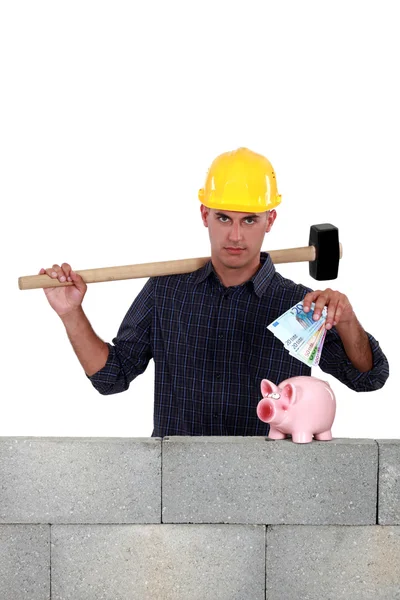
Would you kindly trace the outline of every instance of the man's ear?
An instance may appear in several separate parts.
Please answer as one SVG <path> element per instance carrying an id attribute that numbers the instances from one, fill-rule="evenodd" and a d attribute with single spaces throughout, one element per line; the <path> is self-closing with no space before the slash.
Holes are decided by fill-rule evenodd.
<path id="1" fill-rule="evenodd" d="M 269 211 L 269 213 L 267 219 L 266 233 L 270 231 L 277 216 L 276 210 L 273 209 Z"/>
<path id="2" fill-rule="evenodd" d="M 204 205 L 202 204 L 201 203 L 200 209 L 202 217 L 203 222 L 205 227 L 208 227 L 208 217 L 210 213 L 210 209 Z"/>

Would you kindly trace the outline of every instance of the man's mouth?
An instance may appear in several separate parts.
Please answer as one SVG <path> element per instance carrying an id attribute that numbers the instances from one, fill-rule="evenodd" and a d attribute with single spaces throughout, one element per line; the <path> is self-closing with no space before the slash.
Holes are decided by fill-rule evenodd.
<path id="1" fill-rule="evenodd" d="M 225 249 L 231 254 L 239 254 L 244 251 L 244 248 L 226 247 Z"/>

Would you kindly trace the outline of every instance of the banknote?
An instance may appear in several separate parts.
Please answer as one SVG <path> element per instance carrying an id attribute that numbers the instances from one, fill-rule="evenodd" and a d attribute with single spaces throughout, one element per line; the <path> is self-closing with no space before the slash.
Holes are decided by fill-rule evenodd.
<path id="1" fill-rule="evenodd" d="M 300 301 L 266 327 L 277 337 L 282 341 L 287 348 L 291 347 L 295 350 L 299 349 L 303 343 L 313 335 L 326 320 L 326 307 L 323 311 L 321 317 L 318 321 L 314 321 L 313 318 L 315 303 L 311 303 L 311 309 L 307 314 L 303 309 L 303 303 Z"/>
<path id="2" fill-rule="evenodd" d="M 313 333 L 301 346 L 300 348 L 296 348 L 292 346 L 287 348 L 292 355 L 297 354 L 301 355 L 304 359 L 308 360 L 312 356 L 314 348 L 318 345 L 321 335 L 322 328 L 321 327 Z"/>
<path id="3" fill-rule="evenodd" d="M 266 327 L 284 344 L 285 349 L 293 356 L 300 360 L 309 366 L 315 366 L 319 363 L 326 334 L 326 330 L 325 325 L 328 308 L 324 307 L 321 317 L 317 320 L 312 319 L 316 303 L 312 303 L 310 311 L 306 313 L 303 309 L 303 303 L 300 301 Z"/>
<path id="4" fill-rule="evenodd" d="M 318 331 L 303 345 L 301 349 L 297 352 L 290 350 L 289 353 L 293 356 L 297 358 L 309 366 L 318 366 L 322 350 L 323 343 L 326 335 L 326 330 L 323 324 Z"/>
<path id="5" fill-rule="evenodd" d="M 321 356 L 323 346 L 323 342 L 324 343 L 327 331 L 324 326 L 323 334 L 319 342 L 315 357 L 314 362 L 313 364 L 317 366 L 319 364 Z"/>

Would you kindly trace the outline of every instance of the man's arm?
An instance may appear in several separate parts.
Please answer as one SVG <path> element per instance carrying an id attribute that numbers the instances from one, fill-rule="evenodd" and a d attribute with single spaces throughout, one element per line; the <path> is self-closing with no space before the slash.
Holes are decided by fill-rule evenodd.
<path id="1" fill-rule="evenodd" d="M 93 364 L 87 364 L 92 375 L 87 372 L 87 376 L 97 391 L 103 395 L 119 393 L 128 390 L 131 381 L 144 372 L 152 356 L 151 332 L 154 309 L 154 293 L 153 278 L 150 278 L 132 304 L 125 316 L 120 326 L 116 337 L 112 340 L 113 344 L 106 343 L 108 356 L 100 339 L 92 337 L 93 348 L 97 348 L 97 357 L 93 359 Z M 102 356 L 103 365 L 101 365 L 100 356 Z"/>
<path id="2" fill-rule="evenodd" d="M 367 334 L 360 324 L 355 315 L 354 316 L 354 320 L 345 324 L 337 323 L 336 329 L 341 339 L 347 356 L 355 368 L 361 372 L 366 372 L 372 369 L 373 365 L 373 356 L 369 340 Z"/>
<path id="3" fill-rule="evenodd" d="M 109 349 L 106 343 L 99 338 L 94 331 L 81 306 L 80 305 L 77 309 L 65 315 L 60 317 L 65 327 L 68 337 L 75 352 L 86 374 L 89 376 L 93 375 L 105 366 L 109 353 Z"/>
<path id="4" fill-rule="evenodd" d="M 380 389 L 385 383 L 389 375 L 389 366 L 388 361 L 377 341 L 367 332 L 363 329 L 357 318 L 347 297 L 342 293 L 329 289 L 323 291 L 319 290 L 308 292 L 303 300 L 303 307 L 306 313 L 311 307 L 311 303 L 315 302 L 313 318 L 319 319 L 324 307 L 327 306 L 326 336 L 319 366 L 324 371 L 331 374 L 350 388 L 356 391 L 370 391 Z"/>
<path id="5" fill-rule="evenodd" d="M 306 313 L 311 309 L 311 303 L 315 301 L 313 319 L 318 320 L 320 317 L 324 308 L 327 307 L 327 313 L 325 326 L 328 331 L 336 325 L 336 330 L 339 335 L 348 358 L 354 367 L 361 372 L 365 372 L 371 370 L 374 362 L 371 348 L 367 334 L 360 324 L 348 299 L 345 295 L 328 287 L 326 290 L 318 290 L 307 293 L 303 300 L 303 308 Z"/>

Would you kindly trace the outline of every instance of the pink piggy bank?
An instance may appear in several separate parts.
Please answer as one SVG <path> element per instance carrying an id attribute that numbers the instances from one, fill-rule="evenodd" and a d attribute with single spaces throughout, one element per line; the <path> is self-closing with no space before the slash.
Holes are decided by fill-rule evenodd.
<path id="1" fill-rule="evenodd" d="M 314 435 L 317 440 L 332 440 L 331 428 L 334 420 L 336 409 L 336 401 L 335 396 L 328 382 L 319 379 L 311 376 L 297 376 L 283 381 L 277 386 L 266 378 L 261 381 L 261 391 L 264 398 L 257 404 L 257 414 L 260 420 L 270 424 L 269 438 L 274 439 L 285 439 L 287 434 L 291 434 L 293 443 L 308 443 L 312 441 Z"/>

